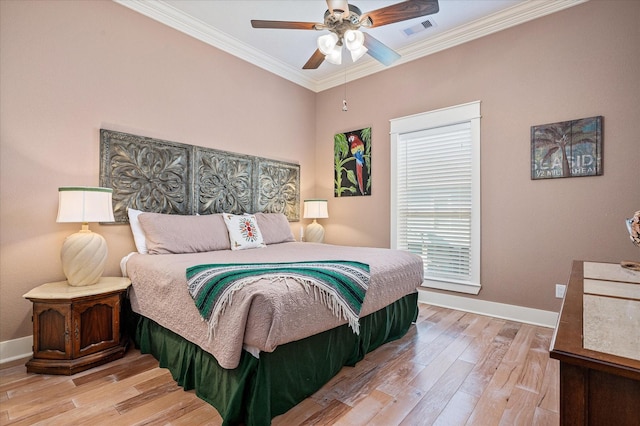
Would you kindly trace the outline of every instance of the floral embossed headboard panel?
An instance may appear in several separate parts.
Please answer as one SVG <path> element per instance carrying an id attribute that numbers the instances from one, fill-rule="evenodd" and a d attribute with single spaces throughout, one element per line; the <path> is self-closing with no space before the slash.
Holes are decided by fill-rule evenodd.
<path id="1" fill-rule="evenodd" d="M 282 213 L 291 221 L 300 220 L 299 165 L 252 156 L 101 129 L 100 134 L 100 186 L 113 188 L 113 209 L 116 223 L 128 223 L 127 207 L 144 211 L 173 214 L 207 214 L 224 212 L 238 214 L 259 212 Z"/>

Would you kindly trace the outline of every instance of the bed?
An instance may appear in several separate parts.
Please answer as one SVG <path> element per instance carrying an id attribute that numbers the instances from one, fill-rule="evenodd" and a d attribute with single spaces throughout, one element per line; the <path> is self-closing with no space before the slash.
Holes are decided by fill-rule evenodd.
<path id="1" fill-rule="evenodd" d="M 149 353 L 159 360 L 160 365 L 169 369 L 177 383 L 187 390 L 194 389 L 197 395 L 215 407 L 227 424 L 268 425 L 273 417 L 283 413 L 319 389 L 345 365 L 353 365 L 381 344 L 403 337 L 417 317 L 417 288 L 422 282 L 422 259 L 408 252 L 384 249 L 295 242 L 287 218 L 283 214 L 227 215 L 237 221 L 252 220 L 253 231 L 260 235 L 259 241 L 252 241 L 249 247 L 238 247 L 238 236 L 231 231 L 238 225 L 226 222 L 223 214 L 183 216 L 140 212 L 132 210 L 129 215 L 138 251 L 125 257 L 121 263 L 123 272 L 131 278 L 130 303 L 138 317 L 134 340 L 142 353 Z M 252 283 L 239 286 L 213 326 L 198 309 L 188 286 L 186 270 L 200 265 L 299 264 L 314 261 L 347 261 L 367 266 L 369 272 L 366 292 L 359 309 L 356 330 L 344 314 L 329 308 L 325 298 L 319 297 L 315 287 L 290 278 L 257 277 Z"/>

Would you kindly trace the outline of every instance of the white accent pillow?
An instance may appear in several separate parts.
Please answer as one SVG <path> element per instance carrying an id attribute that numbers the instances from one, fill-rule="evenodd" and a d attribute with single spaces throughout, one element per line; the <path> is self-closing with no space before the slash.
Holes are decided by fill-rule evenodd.
<path id="1" fill-rule="evenodd" d="M 148 253 L 146 242 L 146 238 L 143 230 L 140 224 L 138 216 L 144 212 L 130 208 L 127 209 L 129 221 L 130 226 L 133 234 L 134 240 L 138 253 L 144 254 Z"/>
<path id="2" fill-rule="evenodd" d="M 262 234 L 259 229 L 255 215 L 238 215 L 223 213 L 223 217 L 228 230 L 231 247 L 232 250 L 240 250 L 266 247 Z"/>

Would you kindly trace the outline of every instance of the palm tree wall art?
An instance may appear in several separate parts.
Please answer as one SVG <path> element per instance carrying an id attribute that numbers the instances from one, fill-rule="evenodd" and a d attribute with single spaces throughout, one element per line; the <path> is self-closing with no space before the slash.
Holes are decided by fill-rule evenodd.
<path id="1" fill-rule="evenodd" d="M 531 126 L 531 179 L 544 179 L 570 177 L 595 176 L 603 174 L 602 154 L 603 132 L 602 125 L 603 117 L 598 116 L 549 124 Z"/>

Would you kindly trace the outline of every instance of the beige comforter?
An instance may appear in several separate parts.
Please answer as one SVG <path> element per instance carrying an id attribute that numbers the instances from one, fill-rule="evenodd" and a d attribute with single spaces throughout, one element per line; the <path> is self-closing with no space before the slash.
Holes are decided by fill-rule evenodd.
<path id="1" fill-rule="evenodd" d="M 196 265 L 211 263 L 287 262 L 311 260 L 353 260 L 369 264 L 371 276 L 369 287 L 361 311 L 361 318 L 415 291 L 422 284 L 423 270 L 421 258 L 411 253 L 386 249 L 338 246 L 321 244 L 291 242 L 271 245 L 265 248 L 236 251 L 227 250 L 189 254 L 147 255 L 132 254 L 126 262 L 126 273 L 132 279 L 131 304 L 134 311 L 149 318 L 196 344 L 214 356 L 222 367 L 230 369 L 237 367 L 243 346 L 269 352 L 273 351 L 279 345 L 304 338 L 346 323 L 346 320 L 335 317 L 326 305 L 313 299 L 313 292 L 309 295 L 301 285 L 292 280 L 270 282 L 265 279 L 246 286 L 234 295 L 231 307 L 220 317 L 215 336 L 209 338 L 209 325 L 201 317 L 187 289 L 185 268 Z"/>

